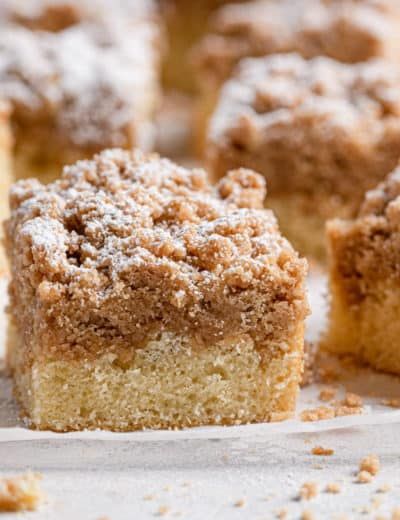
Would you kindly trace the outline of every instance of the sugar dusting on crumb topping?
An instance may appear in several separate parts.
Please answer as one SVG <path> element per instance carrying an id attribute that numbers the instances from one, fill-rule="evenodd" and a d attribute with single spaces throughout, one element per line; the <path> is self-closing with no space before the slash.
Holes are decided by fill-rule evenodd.
<path id="1" fill-rule="evenodd" d="M 379 140 L 387 123 L 400 114 L 400 98 L 398 94 L 400 75 L 396 67 L 378 59 L 355 65 L 343 64 L 325 57 L 318 57 L 307 61 L 297 54 L 284 54 L 244 60 L 241 64 L 235 76 L 227 82 L 223 88 L 218 107 L 212 119 L 210 130 L 211 141 L 225 140 L 251 150 L 259 149 L 268 135 L 274 136 L 273 129 L 279 129 L 280 125 L 291 125 L 300 120 L 306 122 L 312 119 L 316 120 L 323 131 L 333 135 L 345 132 L 362 132 L 364 140 Z M 371 123 L 375 124 L 375 130 L 371 133 Z"/>
<path id="2" fill-rule="evenodd" d="M 145 156 L 138 152 L 131 153 L 120 150 L 109 150 L 97 155 L 93 161 L 82 161 L 65 169 L 61 180 L 45 187 L 35 180 L 22 181 L 13 186 L 11 193 L 11 206 L 19 228 L 14 231 L 30 243 L 34 261 L 38 259 L 49 275 L 68 277 L 79 271 L 97 269 L 103 273 L 108 270 L 111 277 L 117 277 L 128 269 L 163 262 L 176 270 L 176 276 L 196 275 L 207 279 L 207 273 L 224 278 L 229 285 L 240 288 L 252 285 L 254 280 L 268 276 L 273 271 L 290 283 L 293 267 L 304 269 L 304 263 L 297 258 L 287 241 L 281 237 L 274 217 L 271 212 L 261 209 L 265 193 L 265 184 L 262 177 L 247 170 L 232 171 L 214 188 L 208 184 L 205 171 L 199 170 L 187 170 L 156 156 Z M 180 298 L 186 298 L 184 293 L 176 295 L 178 305 Z"/>
<path id="3" fill-rule="evenodd" d="M 148 113 L 158 94 L 157 81 L 159 54 L 159 27 L 150 17 L 133 16 L 125 21 L 116 16 L 107 17 L 105 12 L 98 19 L 89 17 L 58 32 L 31 31 L 22 26 L 4 25 L 0 35 L 0 96 L 9 101 L 12 106 L 15 119 L 21 126 L 31 125 L 35 120 L 53 126 L 56 134 L 75 146 L 126 146 L 133 142 L 136 129 L 135 124 L 148 117 Z"/>

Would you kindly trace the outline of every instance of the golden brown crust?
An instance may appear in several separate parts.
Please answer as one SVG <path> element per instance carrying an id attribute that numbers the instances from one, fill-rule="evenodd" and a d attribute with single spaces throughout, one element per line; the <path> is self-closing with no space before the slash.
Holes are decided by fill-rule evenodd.
<path id="1" fill-rule="evenodd" d="M 194 52 L 194 59 L 205 82 L 212 80 L 219 83 L 229 76 L 233 68 L 241 58 L 246 57 L 286 52 L 297 52 L 306 57 L 325 55 L 344 62 L 353 63 L 381 56 L 394 58 L 399 50 L 398 33 L 400 22 L 400 10 L 397 2 L 392 0 L 369 0 L 362 2 L 355 0 L 324 1 L 318 0 L 257 0 L 252 2 L 222 7 L 214 18 L 212 32 L 205 38 Z"/>
<path id="2" fill-rule="evenodd" d="M 139 345 L 161 331 L 193 331 L 200 341 L 208 342 L 238 333 L 248 333 L 259 346 L 269 337 L 278 340 L 307 313 L 304 291 L 305 264 L 280 235 L 273 214 L 259 209 L 265 192 L 263 178 L 244 170 L 232 172 L 214 189 L 207 183 L 205 171 L 186 170 L 157 157 L 109 149 L 89 161 L 84 161 L 65 169 L 62 179 L 46 187 L 34 180 L 17 182 L 11 193 L 12 216 L 7 225 L 7 247 L 12 266 L 11 313 L 20 330 L 36 326 L 30 347 L 38 349 L 34 356 L 44 355 L 73 357 L 112 349 L 129 357 L 133 345 Z"/>

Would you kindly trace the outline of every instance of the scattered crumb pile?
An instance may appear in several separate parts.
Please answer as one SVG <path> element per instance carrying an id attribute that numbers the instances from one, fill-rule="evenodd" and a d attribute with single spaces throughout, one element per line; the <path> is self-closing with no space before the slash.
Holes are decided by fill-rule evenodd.
<path id="1" fill-rule="evenodd" d="M 40 488 L 39 481 L 42 479 L 40 474 L 28 472 L 26 474 L 10 478 L 0 478 L 0 512 L 36 511 L 44 500 L 44 495 Z"/>
<path id="2" fill-rule="evenodd" d="M 380 467 L 380 463 L 379 458 L 375 455 L 369 455 L 360 460 L 359 471 L 357 475 L 357 482 L 362 483 L 368 483 L 372 481 L 379 471 Z"/>
<path id="3" fill-rule="evenodd" d="M 352 393 L 346 393 L 344 399 L 338 402 L 332 402 L 330 406 L 320 406 L 316 408 L 307 409 L 300 413 L 300 417 L 302 421 L 308 422 L 331 419 L 337 417 L 352 415 L 358 415 L 363 413 L 363 403 L 362 399 L 359 395 Z M 336 396 L 336 390 L 329 388 L 320 392 L 320 400 L 327 402 L 331 401 Z"/>

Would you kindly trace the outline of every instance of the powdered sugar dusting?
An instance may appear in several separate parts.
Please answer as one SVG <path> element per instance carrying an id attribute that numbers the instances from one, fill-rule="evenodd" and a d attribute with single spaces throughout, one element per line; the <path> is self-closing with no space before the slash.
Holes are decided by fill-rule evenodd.
<path id="1" fill-rule="evenodd" d="M 0 37 L 0 96 L 10 101 L 14 109 L 14 115 L 20 125 L 30 125 L 36 120 L 54 126 L 54 132 L 69 144 L 85 147 L 100 146 L 130 146 L 135 143 L 140 144 L 141 124 L 146 125 L 156 105 L 158 97 L 159 32 L 157 24 L 150 19 L 129 20 L 123 21 L 115 15 L 106 20 L 99 15 L 99 20 L 84 19 L 79 23 L 56 33 L 36 31 L 14 26 L 3 27 Z"/>

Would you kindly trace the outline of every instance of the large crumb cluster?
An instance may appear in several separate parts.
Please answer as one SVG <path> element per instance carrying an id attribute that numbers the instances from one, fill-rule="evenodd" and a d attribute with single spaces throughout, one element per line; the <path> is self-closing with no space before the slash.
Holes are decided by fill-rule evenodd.
<path id="1" fill-rule="evenodd" d="M 41 478 L 39 474 L 28 473 L 20 476 L 9 478 L 0 478 L 0 512 L 35 511 L 44 500 L 44 496 L 40 488 L 39 482 Z"/>

